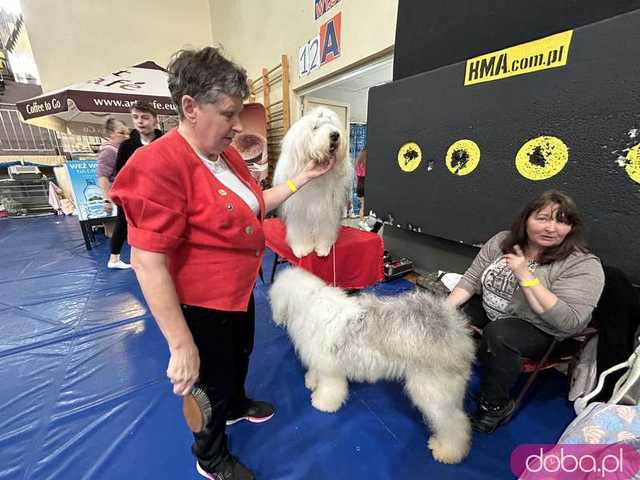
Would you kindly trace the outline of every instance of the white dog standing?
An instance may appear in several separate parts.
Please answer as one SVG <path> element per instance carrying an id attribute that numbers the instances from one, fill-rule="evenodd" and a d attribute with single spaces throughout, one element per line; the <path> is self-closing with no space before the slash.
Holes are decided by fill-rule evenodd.
<path id="1" fill-rule="evenodd" d="M 342 214 L 347 204 L 352 180 L 352 167 L 347 157 L 346 137 L 337 115 L 326 107 L 318 107 L 293 124 L 283 139 L 282 149 L 274 174 L 274 185 L 284 183 L 301 172 L 309 162 L 323 163 L 335 156 L 335 165 L 329 172 L 307 185 L 282 204 L 280 214 L 287 228 L 287 240 L 295 255 L 300 259 L 314 251 L 320 256 L 328 255 L 337 238 Z"/>
<path id="2" fill-rule="evenodd" d="M 340 289 L 326 285 L 322 280 L 299 268 L 289 268 L 279 273 L 270 291 L 270 299 L 274 321 L 279 325 L 285 326 L 303 364 L 308 368 L 304 383 L 312 392 L 312 405 L 321 411 L 335 412 L 348 397 L 348 381 L 375 382 L 382 379 L 404 380 L 407 393 L 432 429 L 432 435 L 428 444 L 436 460 L 445 463 L 458 463 L 469 453 L 471 436 L 469 420 L 462 407 L 475 349 L 465 316 L 442 298 L 423 292 L 413 292 L 393 297 L 380 298 L 370 294 L 349 297 Z"/>

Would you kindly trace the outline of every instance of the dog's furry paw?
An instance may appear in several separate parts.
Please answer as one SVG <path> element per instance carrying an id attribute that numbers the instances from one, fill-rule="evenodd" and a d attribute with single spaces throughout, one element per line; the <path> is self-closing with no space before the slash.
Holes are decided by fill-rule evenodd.
<path id="1" fill-rule="evenodd" d="M 436 461 L 447 464 L 456 464 L 461 462 L 468 454 L 468 449 L 461 451 L 450 446 L 442 444 L 436 436 L 431 436 L 428 442 L 428 446 L 432 451 L 433 456 Z"/>
<path id="2" fill-rule="evenodd" d="M 316 390 L 311 394 L 312 402 L 312 406 L 318 410 L 329 413 L 333 413 L 337 411 L 341 406 L 344 400 L 340 398 L 327 398 L 326 394 L 325 396 L 319 394 L 318 390 Z"/>
<path id="3" fill-rule="evenodd" d="M 317 376 L 313 371 L 310 370 L 306 372 L 305 377 L 305 384 L 306 388 L 313 392 L 316 388 L 318 383 Z"/>
<path id="4" fill-rule="evenodd" d="M 313 246 L 304 244 L 297 244 L 299 245 L 291 246 L 291 248 L 294 254 L 297 258 L 302 258 L 306 256 L 312 252 L 313 250 Z"/>
<path id="5" fill-rule="evenodd" d="M 327 246 L 316 246 L 315 251 L 319 257 L 324 257 L 328 256 L 331 251 L 332 246 Z"/>
<path id="6" fill-rule="evenodd" d="M 437 449 L 441 446 L 440 445 L 439 441 L 435 436 L 431 436 L 428 441 L 428 448 L 432 450 Z"/>

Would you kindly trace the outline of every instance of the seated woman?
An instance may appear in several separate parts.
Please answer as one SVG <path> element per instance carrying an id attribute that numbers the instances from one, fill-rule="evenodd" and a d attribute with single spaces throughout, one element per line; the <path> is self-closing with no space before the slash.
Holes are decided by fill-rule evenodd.
<path id="1" fill-rule="evenodd" d="M 476 410 L 472 417 L 473 430 L 490 433 L 508 420 L 516 407 L 509 393 L 519 377 L 523 357 L 539 360 L 554 338 L 561 339 L 579 332 L 585 328 L 600 297 L 604 284 L 604 273 L 599 259 L 590 253 L 583 236 L 583 223 L 573 200 L 563 192 L 547 191 L 529 203 L 515 220 L 510 231 L 499 232 L 485 244 L 448 298 L 449 303 L 459 306 L 469 301 L 465 308 L 473 325 L 483 328 L 478 357 L 482 370 L 480 393 Z"/>

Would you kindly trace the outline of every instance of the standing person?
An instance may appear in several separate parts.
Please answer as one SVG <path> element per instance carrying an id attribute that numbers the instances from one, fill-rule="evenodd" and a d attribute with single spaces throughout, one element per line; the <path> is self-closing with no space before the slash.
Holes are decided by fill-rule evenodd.
<path id="1" fill-rule="evenodd" d="M 254 337 L 254 311 L 253 290 L 265 248 L 263 221 L 265 213 L 277 207 L 307 183 L 333 167 L 333 161 L 320 165 L 311 162 L 301 174 L 273 188 L 262 191 L 231 142 L 242 130 L 239 116 L 249 92 L 246 71 L 225 58 L 217 48 L 208 47 L 200 50 L 181 50 L 174 55 L 168 68 L 170 92 L 179 112 L 179 125 L 153 144 L 139 150 L 119 175 L 112 190 L 112 197 L 124 207 L 129 224 L 129 241 L 132 246 L 132 262 L 140 285 L 155 319 L 167 341 L 170 353 L 167 374 L 177 395 L 188 396 L 195 385 L 205 391 L 212 408 L 210 419 L 201 432 L 196 433 L 192 450 L 197 458 L 196 469 L 205 478 L 252 479 L 254 474 L 227 451 L 225 424 L 243 420 L 257 423 L 271 419 L 275 410 L 270 403 L 248 399 L 244 388 Z"/>
<path id="2" fill-rule="evenodd" d="M 558 191 L 547 191 L 529 203 L 515 219 L 510 230 L 498 233 L 485 244 L 448 298 L 449 302 L 457 307 L 469 301 L 465 308 L 472 324 L 483 329 L 478 355 L 483 371 L 477 408 L 472 417 L 472 429 L 489 434 L 509 419 L 516 406 L 509 393 L 519 377 L 523 358 L 540 359 L 554 338 L 562 339 L 583 330 L 587 325 L 604 287 L 604 275 L 600 260 L 590 252 L 583 237 L 583 222 L 574 201 L 567 195 Z"/>
<path id="3" fill-rule="evenodd" d="M 116 170 L 116 161 L 119 145 L 128 138 L 129 131 L 126 125 L 122 122 L 116 119 L 110 117 L 106 121 L 104 126 L 105 136 L 108 140 L 100 146 L 97 158 L 97 176 L 98 184 L 102 191 L 105 199 L 105 211 L 110 214 L 112 210 L 112 203 L 110 199 L 109 192 L 112 184 L 115 178 Z"/>
<path id="4" fill-rule="evenodd" d="M 367 155 L 367 147 L 365 146 L 363 150 L 361 150 L 356 159 L 355 166 L 355 171 L 357 179 L 356 193 L 360 203 L 360 209 L 359 213 L 360 221 L 360 227 L 364 227 L 368 228 L 364 221 L 365 217 L 364 212 L 365 212 L 364 201 L 366 167 Z"/>
<path id="5" fill-rule="evenodd" d="M 150 143 L 161 136 L 162 132 L 156 128 L 157 122 L 157 115 L 151 104 L 144 102 L 139 102 L 131 107 L 131 117 L 134 125 L 134 129 L 131 133 L 129 138 L 121 143 L 119 147 L 115 164 L 115 174 L 117 175 L 127 162 L 133 153 L 139 148 Z M 107 267 L 111 269 L 130 269 L 131 265 L 122 261 L 120 257 L 121 250 L 127 235 L 127 222 L 122 208 L 118 208 L 116 222 L 111 241 L 111 252 Z"/>

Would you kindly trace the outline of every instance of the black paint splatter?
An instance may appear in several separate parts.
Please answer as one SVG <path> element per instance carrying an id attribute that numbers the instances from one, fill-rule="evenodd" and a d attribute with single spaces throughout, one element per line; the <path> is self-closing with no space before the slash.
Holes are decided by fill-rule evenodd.
<path id="1" fill-rule="evenodd" d="M 416 158 L 418 158 L 419 155 L 417 151 L 411 148 L 410 148 L 404 153 L 403 157 L 405 161 L 405 166 L 407 166 L 409 162 L 410 162 Z"/>
<path id="2" fill-rule="evenodd" d="M 456 149 L 452 154 L 451 167 L 455 169 L 454 173 L 457 174 L 463 169 L 465 168 L 467 164 L 470 159 L 469 154 L 465 149 Z"/>
<path id="3" fill-rule="evenodd" d="M 544 168 L 547 164 L 547 160 L 542 153 L 541 146 L 536 146 L 533 151 L 529 155 L 529 162 L 534 165 Z"/>

